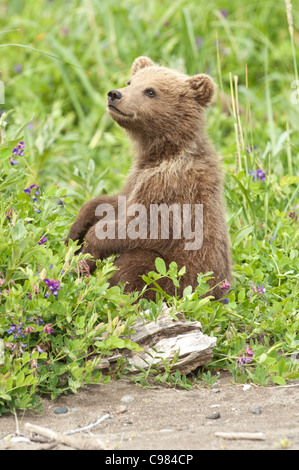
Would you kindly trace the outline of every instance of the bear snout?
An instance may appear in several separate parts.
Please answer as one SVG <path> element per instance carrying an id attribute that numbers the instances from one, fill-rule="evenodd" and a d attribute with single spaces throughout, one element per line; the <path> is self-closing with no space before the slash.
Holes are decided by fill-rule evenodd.
<path id="1" fill-rule="evenodd" d="M 107 95 L 108 95 L 108 102 L 111 103 L 115 103 L 121 99 L 122 97 L 122 95 L 120 91 L 116 90 L 110 90 Z"/>

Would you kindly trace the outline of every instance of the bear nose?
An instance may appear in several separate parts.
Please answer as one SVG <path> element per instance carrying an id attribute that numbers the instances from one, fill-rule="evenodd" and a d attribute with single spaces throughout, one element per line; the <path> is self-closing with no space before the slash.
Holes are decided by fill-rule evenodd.
<path id="1" fill-rule="evenodd" d="M 116 90 L 112 90 L 108 92 L 108 98 L 109 102 L 115 102 L 121 99 L 122 97 L 122 95 L 120 91 Z"/>

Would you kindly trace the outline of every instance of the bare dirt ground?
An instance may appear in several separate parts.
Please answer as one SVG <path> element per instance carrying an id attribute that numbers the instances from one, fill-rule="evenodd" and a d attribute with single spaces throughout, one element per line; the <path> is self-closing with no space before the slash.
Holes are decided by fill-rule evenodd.
<path id="1" fill-rule="evenodd" d="M 127 380 L 114 381 L 107 385 L 95 385 L 83 387 L 77 395 L 64 396 L 54 401 L 44 400 L 44 410 L 41 415 L 31 411 L 19 412 L 17 421 L 13 415 L 0 416 L 0 449 L 25 449 L 36 450 L 47 445 L 39 442 L 21 441 L 8 435 L 15 433 L 18 420 L 19 435 L 30 438 L 32 436 L 24 426 L 26 422 L 63 432 L 87 426 L 108 413 L 112 416 L 92 429 L 83 433 L 91 441 L 97 437 L 101 439 L 108 450 L 176 450 L 219 450 L 224 449 L 241 450 L 269 450 L 285 448 L 292 450 L 299 450 L 299 383 L 286 387 L 258 387 L 251 385 L 250 389 L 244 390 L 242 385 L 233 384 L 227 374 L 222 373 L 215 388 L 195 388 L 190 391 L 162 387 L 152 388 L 142 388 Z M 261 441 L 245 440 L 228 440 L 215 436 L 215 432 L 262 432 L 266 439 Z M 67 407 L 67 413 L 55 415 L 54 410 L 60 407 Z M 209 417 L 213 412 L 219 412 L 220 416 L 217 420 Z M 52 449 L 70 449 L 66 446 L 59 444 Z M 132 401 L 125 403 L 121 400 L 125 396 L 130 396 Z M 251 412 L 258 407 L 261 409 L 259 414 Z"/>

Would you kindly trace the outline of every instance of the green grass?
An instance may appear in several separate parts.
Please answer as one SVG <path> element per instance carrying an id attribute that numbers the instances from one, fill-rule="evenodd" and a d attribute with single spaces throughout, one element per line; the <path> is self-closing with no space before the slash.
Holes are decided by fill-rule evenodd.
<path id="1" fill-rule="evenodd" d="M 208 113 L 209 133 L 222 158 L 225 175 L 225 194 L 234 265 L 234 283 L 227 295 L 229 303 L 207 303 L 200 300 L 207 287 L 202 276 L 195 292 L 186 291 L 184 298 L 168 300 L 189 317 L 201 320 L 205 333 L 218 337 L 214 358 L 193 380 L 211 384 L 218 369 L 230 369 L 233 380 L 283 384 L 299 377 L 298 363 L 294 358 L 299 348 L 299 265 L 298 230 L 299 104 L 291 103 L 292 83 L 298 76 L 297 68 L 299 9 L 297 3 L 293 5 L 294 38 L 290 38 L 284 1 L 266 0 L 262 2 L 229 1 L 199 2 L 183 0 L 168 2 L 157 0 L 140 1 L 92 0 L 62 2 L 55 1 L 11 0 L 0 3 L 0 79 L 5 83 L 5 104 L 0 106 L 8 125 L 1 123 L 0 174 L 1 235 L 0 248 L 0 336 L 6 345 L 2 365 L 0 352 L 0 412 L 35 406 L 40 394 L 47 393 L 54 397 L 69 390 L 75 392 L 83 383 L 103 380 L 95 367 L 97 359 L 87 357 L 87 352 L 95 342 L 95 326 L 101 322 L 108 335 L 105 341 L 95 343 L 101 358 L 115 347 L 126 347 L 119 336 L 128 330 L 143 304 L 136 304 L 118 289 L 108 289 L 107 280 L 111 271 L 111 261 L 104 262 L 93 277 L 80 277 L 78 261 L 63 244 L 69 226 L 81 205 L 91 197 L 114 191 L 121 187 L 132 162 L 133 152 L 124 134 L 106 114 L 106 94 L 110 89 L 125 86 L 132 62 L 138 55 L 148 55 L 157 62 L 191 75 L 203 72 L 211 74 L 222 91 L 233 100 L 231 116 L 224 115 L 218 102 Z M 171 373 L 170 366 L 164 374 L 140 371 L 139 382 L 144 383 L 152 375 L 154 380 L 188 388 L 190 380 Z M 36 333 L 25 336 L 26 348 L 6 330 L 17 322 L 34 326 Z M 25 142 L 25 155 L 17 166 L 11 166 L 8 161 L 15 144 L 22 138 Z M 43 278 L 59 279 L 61 288 L 57 301 L 53 294 L 45 299 L 46 287 Z M 41 213 L 36 213 L 31 199 L 23 190 L 32 184 L 40 185 L 41 190 L 36 204 Z M 248 345 L 254 351 L 253 361 L 242 366 L 236 364 Z M 55 329 L 55 334 L 47 336 L 35 318 L 41 318 Z M 265 181 L 253 180 L 248 171 L 266 171 Z M 47 243 L 38 246 L 38 240 L 47 235 Z M 265 287 L 265 293 L 255 292 L 257 285 Z M 152 305 L 153 316 L 159 313 L 159 308 Z M 176 281 L 175 271 L 167 274 Z M 11 210 L 13 215 L 11 223 L 7 217 Z M 157 300 L 158 307 L 162 300 L 163 292 Z M 65 206 L 56 204 L 62 198 Z M 238 103 L 243 112 L 237 114 Z M 227 17 L 220 12 L 227 9 Z M 38 353 L 37 346 L 45 348 Z"/>

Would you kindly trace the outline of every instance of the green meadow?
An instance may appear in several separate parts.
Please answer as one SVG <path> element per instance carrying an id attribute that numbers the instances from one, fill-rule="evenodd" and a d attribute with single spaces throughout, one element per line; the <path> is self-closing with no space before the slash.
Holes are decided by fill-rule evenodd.
<path id="1" fill-rule="evenodd" d="M 0 414 L 18 409 L 41 409 L 40 398 L 46 394 L 53 399 L 63 393 L 76 392 L 83 384 L 105 382 L 129 372 L 129 364 L 120 361 L 116 371 L 104 376 L 97 365 L 116 348 L 138 349 L 138 345 L 124 338 L 134 327 L 134 322 L 142 310 L 148 309 L 148 320 L 156 319 L 165 300 L 189 319 L 200 321 L 205 334 L 217 337 L 213 360 L 188 377 L 172 372 L 172 364 L 140 370 L 130 378 L 143 386 L 152 383 L 188 388 L 213 384 L 220 370 L 230 371 L 232 382 L 283 385 L 299 379 L 299 191 L 299 80 L 298 76 L 299 24 L 299 4 L 281 0 L 245 1 L 148 0 L 144 2 L 133 0 L 71 0 L 66 2 L 39 0 L 1 0 L 0 8 Z M 83 254 L 76 255 L 76 244 L 65 247 L 64 242 L 71 224 L 83 203 L 94 197 L 121 189 L 134 157 L 133 150 L 124 133 L 106 113 L 106 97 L 108 90 L 123 87 L 129 79 L 132 62 L 140 55 L 148 56 L 158 63 L 188 74 L 207 73 L 213 77 L 227 105 L 225 110 L 220 99 L 206 112 L 209 134 L 219 152 L 225 175 L 225 197 L 234 268 L 234 280 L 229 289 L 223 291 L 223 301 L 212 302 L 203 296 L 212 273 L 199 273 L 197 289 L 186 288 L 182 298 L 169 298 L 158 288 L 155 304 L 140 299 L 138 294 L 124 295 L 121 287 L 108 288 L 113 268 L 113 258 L 98 262 L 98 270 L 91 276 L 86 272 Z M 155 279 L 166 275 L 178 284 L 182 275 L 173 264 L 168 272 L 163 262 L 157 260 L 157 273 L 147 276 L 148 289 L 155 289 Z"/>

